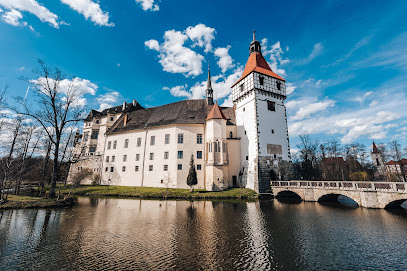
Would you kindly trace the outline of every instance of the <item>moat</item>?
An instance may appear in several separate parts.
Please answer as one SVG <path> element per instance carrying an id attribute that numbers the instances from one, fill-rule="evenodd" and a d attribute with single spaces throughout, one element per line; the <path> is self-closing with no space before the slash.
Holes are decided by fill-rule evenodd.
<path id="1" fill-rule="evenodd" d="M 319 270 L 407 270 L 407 235 L 407 211 L 394 211 L 359 208 L 350 208 L 336 204 L 326 204 L 303 202 L 297 204 L 281 202 L 277 200 L 253 202 L 237 201 L 171 201 L 119 199 L 78 198 L 78 205 L 69 208 L 12 210 L 0 212 L 0 270 L 110 270 L 114 269 L 129 270 Z"/>

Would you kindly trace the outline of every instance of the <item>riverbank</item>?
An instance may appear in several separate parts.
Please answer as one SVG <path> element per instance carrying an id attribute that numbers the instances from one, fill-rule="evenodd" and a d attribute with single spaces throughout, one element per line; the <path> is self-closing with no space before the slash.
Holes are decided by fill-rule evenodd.
<path id="1" fill-rule="evenodd" d="M 198 189 L 191 193 L 189 189 L 170 189 L 162 188 L 140 187 L 117 186 L 91 185 L 81 185 L 80 187 L 73 189 L 69 186 L 65 188 L 61 188 L 61 193 L 66 194 L 72 193 L 78 196 L 92 196 L 115 197 L 128 197 L 149 199 L 147 198 L 156 199 L 188 199 L 186 200 L 195 199 L 257 199 L 258 197 L 257 193 L 252 190 L 243 188 L 233 188 L 222 191 L 215 192 Z"/>
<path id="2" fill-rule="evenodd" d="M 0 204 L 0 210 L 13 209 L 19 209 L 40 208 L 63 207 L 69 206 L 74 204 L 73 200 L 68 200 L 56 202 L 56 200 L 54 199 L 25 196 L 8 195 L 8 200 L 6 203 Z"/>

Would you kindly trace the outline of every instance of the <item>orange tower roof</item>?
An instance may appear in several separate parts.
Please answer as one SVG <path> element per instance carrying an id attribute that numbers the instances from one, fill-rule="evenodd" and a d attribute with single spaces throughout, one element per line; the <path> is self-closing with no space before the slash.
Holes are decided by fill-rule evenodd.
<path id="1" fill-rule="evenodd" d="M 375 143 L 374 142 L 373 140 L 373 152 L 371 153 L 379 153 L 379 151 Z"/>
<path id="2" fill-rule="evenodd" d="M 234 83 L 232 87 L 242 80 L 244 78 L 253 71 L 254 71 L 276 78 L 285 81 L 285 79 L 273 72 L 267 62 L 262 55 L 261 52 L 252 52 L 249 57 L 244 70 L 241 78 L 235 83 Z"/>
<path id="3" fill-rule="evenodd" d="M 227 120 L 227 119 L 224 115 L 217 102 L 213 105 L 213 106 L 206 119 L 206 120 L 215 119 L 223 119 Z"/>

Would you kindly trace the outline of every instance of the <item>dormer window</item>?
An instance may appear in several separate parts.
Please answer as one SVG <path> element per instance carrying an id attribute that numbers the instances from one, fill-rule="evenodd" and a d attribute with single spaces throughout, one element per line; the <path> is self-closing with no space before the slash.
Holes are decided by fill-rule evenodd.
<path id="1" fill-rule="evenodd" d="M 259 80 L 260 85 L 264 85 L 264 78 L 265 77 L 261 76 L 260 75 Z"/>
<path id="2" fill-rule="evenodd" d="M 112 117 L 114 116 L 110 117 L 110 121 L 114 121 L 114 117 Z"/>
<path id="3" fill-rule="evenodd" d="M 277 82 L 277 89 L 280 90 L 281 90 L 281 82 Z"/>
<path id="4" fill-rule="evenodd" d="M 244 91 L 244 84 L 243 82 L 240 86 L 240 90 L 243 91 Z"/>

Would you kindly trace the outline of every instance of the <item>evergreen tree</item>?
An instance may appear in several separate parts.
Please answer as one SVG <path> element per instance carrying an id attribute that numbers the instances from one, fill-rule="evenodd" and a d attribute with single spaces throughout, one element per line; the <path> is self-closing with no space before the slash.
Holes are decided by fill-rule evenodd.
<path id="1" fill-rule="evenodd" d="M 197 175 L 194 162 L 194 158 L 192 154 L 191 156 L 190 162 L 190 166 L 189 173 L 187 179 L 187 185 L 191 187 L 190 188 L 191 192 L 193 192 L 193 186 L 197 184 Z"/>

